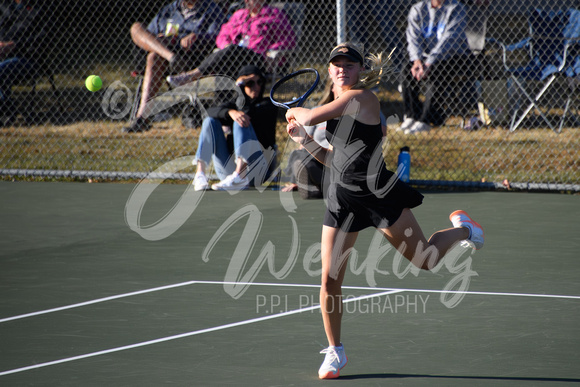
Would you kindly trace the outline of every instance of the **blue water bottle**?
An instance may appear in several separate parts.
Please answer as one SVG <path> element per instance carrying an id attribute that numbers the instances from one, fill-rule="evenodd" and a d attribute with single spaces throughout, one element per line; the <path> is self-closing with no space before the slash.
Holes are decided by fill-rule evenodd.
<path id="1" fill-rule="evenodd" d="M 409 152 L 410 150 L 408 146 L 405 146 L 400 149 L 400 153 L 398 157 L 398 170 L 400 170 L 399 175 L 400 180 L 406 183 L 408 183 L 410 179 L 411 157 Z"/>

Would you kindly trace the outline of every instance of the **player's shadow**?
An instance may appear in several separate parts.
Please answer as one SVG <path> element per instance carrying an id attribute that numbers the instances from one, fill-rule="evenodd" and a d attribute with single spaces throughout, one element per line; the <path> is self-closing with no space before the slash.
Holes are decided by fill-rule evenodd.
<path id="1" fill-rule="evenodd" d="M 375 373 L 371 374 L 365 374 L 343 375 L 339 376 L 339 380 L 353 380 L 376 379 L 394 379 L 417 378 L 446 379 L 484 380 L 511 381 L 521 381 L 530 382 L 534 381 L 543 382 L 560 382 L 579 383 L 580 379 L 565 378 L 521 377 L 484 376 L 469 376 L 447 375 L 408 374 L 382 373 Z"/>

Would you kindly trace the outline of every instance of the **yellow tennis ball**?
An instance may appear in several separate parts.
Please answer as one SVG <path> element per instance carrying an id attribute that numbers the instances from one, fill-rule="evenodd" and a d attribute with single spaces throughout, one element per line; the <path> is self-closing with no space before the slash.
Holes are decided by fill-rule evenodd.
<path id="1" fill-rule="evenodd" d="M 101 89 L 102 85 L 102 81 L 100 77 L 96 75 L 90 75 L 90 76 L 86 78 L 85 84 L 88 90 L 94 92 L 95 92 Z"/>

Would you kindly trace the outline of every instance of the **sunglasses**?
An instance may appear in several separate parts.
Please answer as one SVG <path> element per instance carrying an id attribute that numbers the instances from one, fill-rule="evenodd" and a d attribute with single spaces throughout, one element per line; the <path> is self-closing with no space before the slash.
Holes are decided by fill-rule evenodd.
<path id="1" fill-rule="evenodd" d="M 262 80 L 254 81 L 256 80 L 250 80 L 246 81 L 242 81 L 238 83 L 238 86 L 243 87 L 247 87 L 252 88 L 256 86 L 256 85 L 260 86 L 260 87 L 264 85 L 264 81 Z"/>

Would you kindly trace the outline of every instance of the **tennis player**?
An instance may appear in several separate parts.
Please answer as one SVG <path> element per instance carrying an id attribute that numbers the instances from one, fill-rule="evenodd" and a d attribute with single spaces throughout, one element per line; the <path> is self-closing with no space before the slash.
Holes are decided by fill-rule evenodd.
<path id="1" fill-rule="evenodd" d="M 411 210 L 422 203 L 423 195 L 396 178 L 395 174 L 387 169 L 382 154 L 383 134 L 381 128 L 379 99 L 366 86 L 374 85 L 388 64 L 381 56 L 370 55 L 368 59 L 371 63 L 369 69 L 365 69 L 363 55 L 360 49 L 348 42 L 334 48 L 329 57 L 328 75 L 332 83 L 327 103 L 312 109 L 302 108 L 290 108 L 286 114 L 288 133 L 294 141 L 300 144 L 326 166 L 326 176 L 330 175 L 326 197 L 327 208 L 324 218 L 321 243 L 322 271 L 320 298 L 324 328 L 330 346 L 321 352 L 326 355 L 318 373 L 321 379 L 336 378 L 348 361 L 341 339 L 342 295 L 341 288 L 345 273 L 347 259 L 360 231 L 368 227 L 375 227 L 407 259 L 420 269 L 431 270 L 457 242 L 470 239 L 477 250 L 483 246 L 484 236 L 482 227 L 471 219 L 464 211 L 455 211 L 449 216 L 454 227 L 436 232 L 427 240 Z M 332 146 L 324 149 L 306 133 L 304 126 L 317 124 L 327 120 L 326 138 Z"/>

